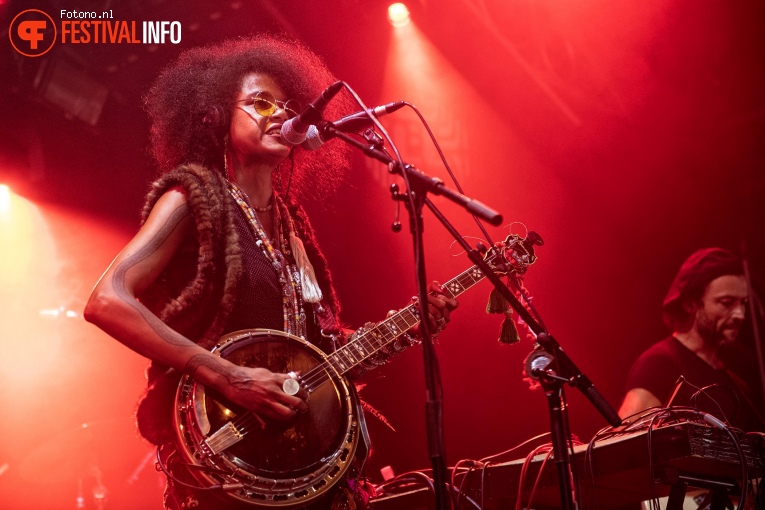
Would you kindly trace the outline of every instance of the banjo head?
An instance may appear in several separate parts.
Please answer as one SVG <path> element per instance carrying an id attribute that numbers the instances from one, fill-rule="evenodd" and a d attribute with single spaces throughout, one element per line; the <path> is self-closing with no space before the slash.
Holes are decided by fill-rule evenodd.
<path id="1" fill-rule="evenodd" d="M 224 336 L 212 352 L 238 366 L 266 368 L 277 373 L 297 372 L 309 387 L 308 410 L 287 421 L 263 420 L 228 402 L 216 392 L 197 383 L 189 375 L 182 378 L 176 396 L 175 427 L 183 455 L 187 461 L 198 466 L 191 471 L 205 485 L 240 483 L 244 488 L 226 493 L 229 497 L 258 506 L 287 508 L 304 505 L 320 497 L 340 479 L 350 466 L 359 438 L 359 418 L 356 413 L 355 395 L 346 379 L 338 375 L 325 360 L 323 352 L 305 340 L 282 332 L 266 330 L 243 330 Z"/>

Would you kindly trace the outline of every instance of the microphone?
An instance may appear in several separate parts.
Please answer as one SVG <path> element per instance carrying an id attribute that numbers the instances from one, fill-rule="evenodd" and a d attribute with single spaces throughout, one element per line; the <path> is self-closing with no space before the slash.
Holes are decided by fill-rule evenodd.
<path id="1" fill-rule="evenodd" d="M 306 133 L 310 126 L 321 120 L 321 113 L 328 103 L 339 91 L 343 85 L 343 81 L 337 81 L 324 90 L 318 98 L 308 105 L 295 117 L 286 121 L 282 126 L 280 132 L 280 136 L 283 143 L 290 146 L 298 145 L 306 139 Z"/>
<path id="2" fill-rule="evenodd" d="M 331 123 L 337 131 L 348 132 L 353 132 L 360 131 L 374 124 L 370 116 L 379 117 L 392 113 L 406 105 L 405 101 L 397 101 L 346 116 L 338 120 Z M 314 125 L 308 128 L 305 141 L 302 143 L 302 147 L 308 150 L 316 150 L 326 142 L 333 138 L 333 134 L 320 129 Z"/>

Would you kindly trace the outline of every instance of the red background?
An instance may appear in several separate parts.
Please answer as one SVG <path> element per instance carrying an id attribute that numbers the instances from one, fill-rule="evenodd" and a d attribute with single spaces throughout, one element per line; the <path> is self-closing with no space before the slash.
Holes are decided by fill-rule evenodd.
<path id="1" fill-rule="evenodd" d="M 503 212 L 506 226 L 489 230 L 494 239 L 504 238 L 514 221 L 540 233 L 546 242 L 525 281 L 547 326 L 613 406 L 619 407 L 628 368 L 640 352 L 666 334 L 660 320 L 660 303 L 678 266 L 695 248 L 716 245 L 740 252 L 744 243 L 756 280 L 762 275 L 765 246 L 762 241 L 765 146 L 764 8 L 761 2 L 601 0 L 420 0 L 410 5 L 414 24 L 396 32 L 386 21 L 383 1 L 183 2 L 110 2 L 116 20 L 181 20 L 184 38 L 180 46 L 96 45 L 59 46 L 38 60 L 15 55 L 6 37 L 0 40 L 0 180 L 29 201 L 22 206 L 14 199 L 13 218 L 4 220 L 0 289 L 0 407 L 0 467 L 0 508 L 73 508 L 80 477 L 88 508 L 95 474 L 82 471 L 82 457 L 94 451 L 111 495 L 108 508 L 158 508 L 160 488 L 151 464 L 139 470 L 150 448 L 135 438 L 129 421 L 146 362 L 77 317 L 68 319 L 40 316 L 39 310 L 63 307 L 79 314 L 96 279 L 137 226 L 138 211 L 155 169 L 147 153 L 148 125 L 139 100 L 161 68 L 184 48 L 259 31 L 284 31 L 306 43 L 371 106 L 402 99 L 416 104 L 429 122 L 467 194 Z M 549 429 L 545 398 L 522 382 L 522 362 L 532 345 L 501 346 L 496 342 L 501 318 L 484 314 L 490 288 L 485 282 L 465 294 L 438 346 L 445 399 L 445 432 L 448 463 L 498 453 Z M 337 195 L 307 204 L 344 304 L 343 318 L 353 326 L 383 318 L 389 309 L 402 307 L 415 292 L 411 241 L 407 231 L 391 233 L 395 210 L 386 188 L 395 181 L 381 165 L 357 156 Z M 368 417 L 375 449 L 367 474 L 379 482 L 378 468 L 390 464 L 396 472 L 429 467 L 425 430 L 422 355 L 417 347 L 367 376 L 361 397 L 387 417 L 397 432 Z M 62 60 L 108 90 L 99 121 L 91 127 L 41 96 L 40 82 L 47 69 Z M 407 161 L 452 186 L 412 111 L 403 110 L 384 119 Z M 445 281 L 471 265 L 464 255 L 454 255 L 450 237 L 429 212 L 425 214 L 428 278 Z M 575 389 L 568 389 L 571 429 L 585 441 L 606 423 Z M 435 200 L 464 236 L 481 236 L 470 217 L 442 199 Z M 0 1 L 5 27 L 22 7 Z M 103 10 L 104 3 L 71 2 L 65 8 Z M 60 4 L 44 1 L 36 7 L 54 13 Z"/>

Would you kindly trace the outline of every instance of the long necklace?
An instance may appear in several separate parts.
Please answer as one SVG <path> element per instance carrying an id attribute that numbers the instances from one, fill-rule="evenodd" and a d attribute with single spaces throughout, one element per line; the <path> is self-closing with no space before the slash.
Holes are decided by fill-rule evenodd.
<path id="1" fill-rule="evenodd" d="M 306 316 L 304 311 L 299 272 L 294 262 L 290 260 L 291 253 L 282 228 L 283 220 L 282 216 L 289 214 L 274 194 L 273 200 L 278 204 L 274 209 L 274 243 L 276 247 L 269 241 L 268 237 L 243 191 L 233 182 L 229 180 L 229 192 L 247 217 L 257 239 L 256 244 L 263 252 L 265 256 L 271 263 L 279 279 L 282 290 L 282 294 L 284 321 L 284 332 L 306 339 Z M 288 215 L 285 221 L 289 220 Z"/>

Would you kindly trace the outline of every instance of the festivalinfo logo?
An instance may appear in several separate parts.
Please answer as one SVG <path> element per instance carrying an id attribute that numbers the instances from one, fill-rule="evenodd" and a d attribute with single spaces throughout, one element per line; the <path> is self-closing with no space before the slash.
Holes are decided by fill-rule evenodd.
<path id="1" fill-rule="evenodd" d="M 114 19 L 114 9 L 102 11 L 59 10 L 56 14 L 56 19 L 48 13 L 37 9 L 27 9 L 16 15 L 9 26 L 9 36 L 12 45 L 17 52 L 28 57 L 39 57 L 48 52 L 56 43 L 65 44 L 180 44 L 182 37 L 182 24 L 178 21 L 142 21 Z"/>

